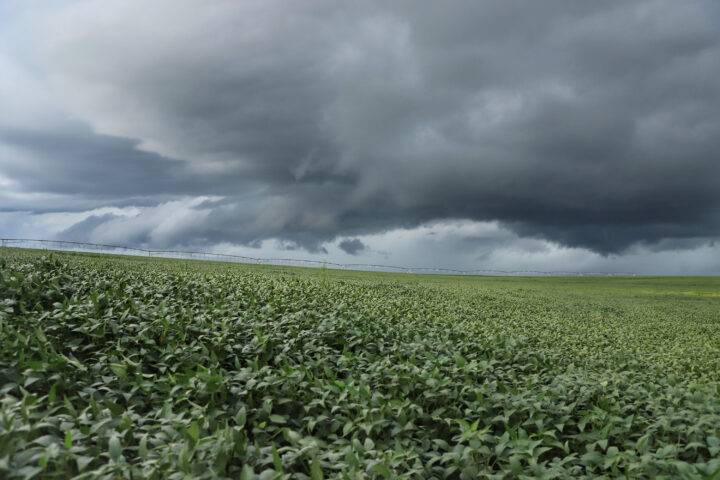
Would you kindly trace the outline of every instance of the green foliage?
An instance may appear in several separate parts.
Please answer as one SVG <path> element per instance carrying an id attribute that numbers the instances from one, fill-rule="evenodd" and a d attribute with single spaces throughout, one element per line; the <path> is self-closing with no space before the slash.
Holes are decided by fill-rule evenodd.
<path id="1" fill-rule="evenodd" d="M 691 286 L 658 286 L 645 278 L 637 289 L 626 278 L 590 284 L 584 279 L 457 279 L 260 268 L 235 265 L 57 254 L 50 259 L 31 252 L 3 251 L 0 273 L 0 478 L 240 478 L 244 479 L 403 478 L 720 478 L 720 299 L 712 295 L 654 295 L 653 291 L 715 291 L 711 280 Z"/>

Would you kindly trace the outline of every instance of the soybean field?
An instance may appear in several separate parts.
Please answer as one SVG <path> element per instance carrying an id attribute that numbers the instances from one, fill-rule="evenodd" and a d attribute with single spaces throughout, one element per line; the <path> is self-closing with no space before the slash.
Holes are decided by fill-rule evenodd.
<path id="1" fill-rule="evenodd" d="M 101 255 L 57 253 L 5 248 L 0 250 L 0 479 L 342 479 L 679 478 L 720 479 L 720 277 L 526 278 L 390 274 Z"/>

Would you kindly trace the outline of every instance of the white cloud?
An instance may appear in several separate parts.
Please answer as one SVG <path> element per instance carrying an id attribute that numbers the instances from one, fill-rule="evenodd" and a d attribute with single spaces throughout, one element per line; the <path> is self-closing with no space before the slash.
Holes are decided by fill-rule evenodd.
<path id="1" fill-rule="evenodd" d="M 97 243 L 150 246 L 154 248 L 166 248 L 182 244 L 184 236 L 190 237 L 190 233 L 202 229 L 204 221 L 210 213 L 210 208 L 197 208 L 205 201 L 217 199 L 212 197 L 196 197 L 167 202 L 153 207 L 144 207 L 137 210 L 137 214 L 109 220 L 96 227 L 89 235 L 89 241 Z"/>

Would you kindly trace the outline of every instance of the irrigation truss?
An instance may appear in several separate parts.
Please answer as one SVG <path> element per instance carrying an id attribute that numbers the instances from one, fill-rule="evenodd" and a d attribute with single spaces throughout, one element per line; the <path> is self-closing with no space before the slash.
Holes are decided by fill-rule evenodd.
<path id="1" fill-rule="evenodd" d="M 204 252 L 165 250 L 152 250 L 113 245 L 57 240 L 1 238 L 1 247 L 92 253 L 110 254 L 211 261 L 282 266 L 295 266 L 349 270 L 406 273 L 460 275 L 517 276 L 635 276 L 635 273 L 615 272 L 550 271 L 526 270 L 517 270 L 511 271 L 491 269 L 481 269 L 463 270 L 443 268 L 421 267 L 405 267 L 389 265 L 351 263 L 344 264 L 317 260 L 286 258 L 260 258 L 238 255 Z"/>

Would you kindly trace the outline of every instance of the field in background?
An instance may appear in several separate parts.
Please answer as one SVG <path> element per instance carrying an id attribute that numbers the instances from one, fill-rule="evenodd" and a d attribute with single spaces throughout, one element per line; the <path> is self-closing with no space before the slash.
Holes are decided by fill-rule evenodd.
<path id="1" fill-rule="evenodd" d="M 616 477 L 720 478 L 720 277 L 485 277 L 395 274 L 84 254 L 52 253 L 2 248 L 0 298 L 0 477 L 114 478 L 118 474 L 144 478 L 363 478 L 518 478 Z"/>
<path id="2" fill-rule="evenodd" d="M 489 269 L 466 269 L 462 270 L 433 267 L 415 267 L 354 263 L 345 264 L 316 260 L 297 258 L 260 258 L 233 254 L 198 251 L 163 250 L 153 250 L 104 244 L 58 240 L 0 238 L 0 243 L 2 247 L 81 253 L 147 257 L 156 258 L 211 261 L 217 262 L 318 268 L 373 272 L 461 275 L 539 276 L 636 276 L 632 273 L 572 271 L 574 272 L 528 270 L 512 271 Z"/>

